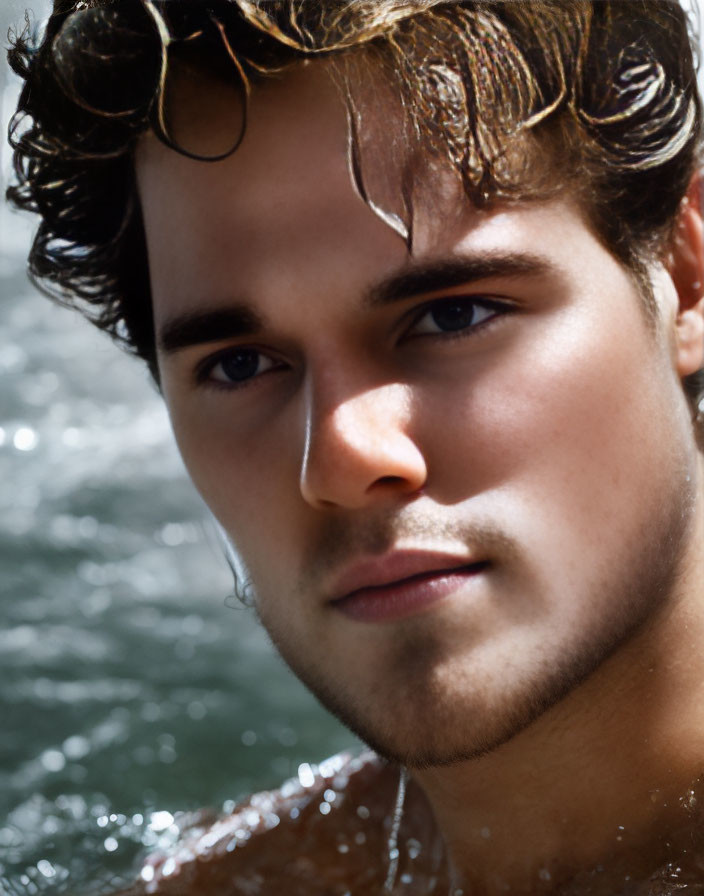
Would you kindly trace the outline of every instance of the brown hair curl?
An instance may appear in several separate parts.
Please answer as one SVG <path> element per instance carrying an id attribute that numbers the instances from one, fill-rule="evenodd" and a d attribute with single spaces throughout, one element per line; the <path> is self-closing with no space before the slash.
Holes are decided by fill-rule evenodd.
<path id="1" fill-rule="evenodd" d="M 688 20 L 677 0 L 325 0 L 92 0 L 78 4 L 57 0 L 43 37 L 24 31 L 9 52 L 11 66 L 26 81 L 10 129 L 16 180 L 7 192 L 11 203 L 40 215 L 40 224 L 29 258 L 30 275 L 59 301 L 79 308 L 88 318 L 143 359 L 157 376 L 146 250 L 132 162 L 134 143 L 151 124 L 161 85 L 159 77 L 164 41 L 149 6 L 169 24 L 207 19 L 221 23 L 238 64 L 232 75 L 253 81 L 315 54 L 344 56 L 363 47 L 378 61 L 407 110 L 409 139 L 454 165 L 472 202 L 484 204 L 499 198 L 527 198 L 571 188 L 582 202 L 602 240 L 614 255 L 638 273 L 651 253 L 662 252 L 698 162 L 702 120 Z M 358 120 L 350 88 L 352 121 Z"/>

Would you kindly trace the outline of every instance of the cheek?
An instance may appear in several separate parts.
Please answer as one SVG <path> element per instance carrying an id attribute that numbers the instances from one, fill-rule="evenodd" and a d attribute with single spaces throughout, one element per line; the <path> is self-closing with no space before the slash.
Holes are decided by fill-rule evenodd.
<path id="1" fill-rule="evenodd" d="M 232 422 L 228 421 L 226 399 L 218 398 L 219 410 L 207 410 L 200 402 L 196 411 L 167 398 L 174 434 L 183 460 L 191 479 L 211 511 L 239 547 L 251 541 L 256 545 L 261 541 L 260 533 L 265 530 L 277 538 L 279 529 L 285 529 L 293 516 L 292 502 L 297 498 L 298 472 L 292 447 L 294 439 L 292 426 L 281 425 L 265 439 L 246 434 Z"/>
<path id="2" fill-rule="evenodd" d="M 558 320 L 533 340 L 522 340 L 501 360 L 475 377 L 446 391 L 441 403 L 436 403 L 435 432 L 442 431 L 438 421 L 452 421 L 452 437 L 435 442 L 437 452 L 431 465 L 439 500 L 457 501 L 508 489 L 514 500 L 529 503 L 535 516 L 559 514 L 561 526 L 568 517 L 572 531 L 577 525 L 590 538 L 599 515 L 608 514 L 614 521 L 634 504 L 647 501 L 652 482 L 665 474 L 664 467 L 672 468 L 672 428 L 678 426 L 672 377 L 659 357 L 648 335 L 630 321 L 630 338 L 624 342 L 618 335 L 605 338 L 604 327 L 587 318 L 570 321 L 569 329 Z M 615 335 L 626 331 L 615 323 L 611 330 Z"/>

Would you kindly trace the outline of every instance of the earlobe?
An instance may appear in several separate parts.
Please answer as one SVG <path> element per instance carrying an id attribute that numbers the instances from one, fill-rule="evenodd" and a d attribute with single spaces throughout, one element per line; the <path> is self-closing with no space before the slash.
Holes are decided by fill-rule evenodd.
<path id="1" fill-rule="evenodd" d="M 697 174 L 693 179 L 681 206 L 671 248 L 666 264 L 678 297 L 678 309 L 675 324 L 675 336 L 676 366 L 679 377 L 685 377 L 699 370 L 704 364 L 704 226 L 701 208 L 701 179 Z"/>
<path id="2" fill-rule="evenodd" d="M 697 303 L 679 314 L 676 323 L 676 334 L 677 372 L 681 378 L 689 376 L 704 367 L 704 299 L 700 299 Z"/>

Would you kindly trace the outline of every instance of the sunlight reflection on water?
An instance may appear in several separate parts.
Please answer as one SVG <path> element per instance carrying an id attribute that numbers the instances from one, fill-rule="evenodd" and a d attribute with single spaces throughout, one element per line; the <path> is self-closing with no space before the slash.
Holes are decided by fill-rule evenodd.
<path id="1" fill-rule="evenodd" d="M 324 714 L 275 657 L 251 614 L 223 606 L 233 584 L 202 504 L 186 479 L 163 407 L 145 372 L 72 314 L 54 306 L 30 290 L 23 273 L 29 227 L 5 208 L 0 213 L 0 477 L 5 486 L 0 491 L 0 701 L 4 710 L 0 738 L 0 894 L 104 892 L 131 877 L 138 852 L 165 835 L 156 828 L 171 813 L 207 805 L 218 806 L 249 791 L 280 783 L 306 759 L 318 759 L 349 745 L 352 738 Z M 2 88 L 3 106 L 6 114 L 16 88 Z M 8 4 L 0 12 L 7 22 Z"/>
<path id="2" fill-rule="evenodd" d="M 3 568 L 0 687 L 5 721 L 0 739 L 0 892 L 102 892 L 128 877 L 138 851 L 150 843 L 152 814 L 215 805 L 253 789 L 277 784 L 304 760 L 335 752 L 351 738 L 324 715 L 275 658 L 251 615 L 223 606 L 232 585 L 203 508 L 184 475 L 161 403 L 138 365 L 116 353 L 74 317 L 30 293 L 21 276 L 21 256 L 14 257 L 15 273 L 4 277 L 0 343 L 3 391 L 0 401 L 0 476 L 9 486 L 0 491 L 0 561 Z"/>

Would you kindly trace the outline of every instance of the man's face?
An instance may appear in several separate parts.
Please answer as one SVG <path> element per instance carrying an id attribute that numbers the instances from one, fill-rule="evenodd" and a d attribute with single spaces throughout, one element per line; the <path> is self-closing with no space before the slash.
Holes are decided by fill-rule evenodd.
<path id="1" fill-rule="evenodd" d="M 411 764 L 445 762 L 477 754 L 509 738 L 593 671 L 668 595 L 689 527 L 695 454 L 688 411 L 673 364 L 670 333 L 676 300 L 670 279 L 659 270 L 655 286 L 663 318 L 657 333 L 647 321 L 635 282 L 596 238 L 568 199 L 500 206 L 481 213 L 452 197 L 438 174 L 439 203 L 417 200 L 413 256 L 396 234 L 359 199 L 349 175 L 346 113 L 321 64 L 309 66 L 255 92 L 246 139 L 235 155 L 214 165 L 189 161 L 146 137 L 138 153 L 137 166 L 147 234 L 163 390 L 183 457 L 198 488 L 237 548 L 263 622 L 290 667 L 346 723 L 381 752 Z"/>

